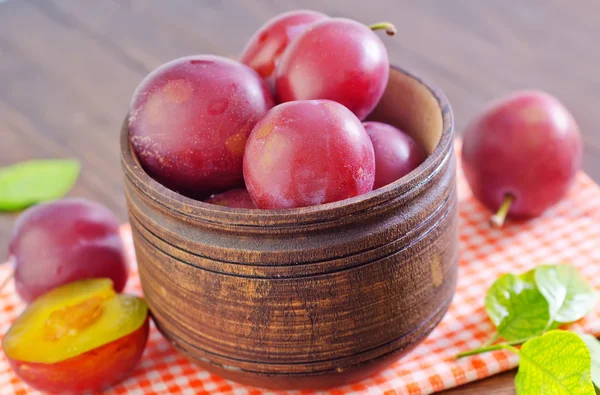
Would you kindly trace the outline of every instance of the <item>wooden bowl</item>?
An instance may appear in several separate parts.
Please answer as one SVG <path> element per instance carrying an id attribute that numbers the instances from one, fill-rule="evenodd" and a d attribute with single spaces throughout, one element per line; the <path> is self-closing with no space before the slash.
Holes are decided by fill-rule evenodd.
<path id="1" fill-rule="evenodd" d="M 189 199 L 163 187 L 145 173 L 131 150 L 126 123 L 122 131 L 121 143 L 127 202 L 143 290 L 157 327 L 172 344 L 198 365 L 219 376 L 255 386 L 273 388 L 325 388 L 359 380 L 391 364 L 422 341 L 439 322 L 447 310 L 455 290 L 458 262 L 457 210 L 452 110 L 442 92 L 406 71 L 392 67 L 389 84 L 382 100 L 370 118 L 391 123 L 411 134 L 430 154 L 427 160 L 413 172 L 392 184 L 364 195 L 338 202 L 298 209 L 278 210 L 230 209 Z"/>

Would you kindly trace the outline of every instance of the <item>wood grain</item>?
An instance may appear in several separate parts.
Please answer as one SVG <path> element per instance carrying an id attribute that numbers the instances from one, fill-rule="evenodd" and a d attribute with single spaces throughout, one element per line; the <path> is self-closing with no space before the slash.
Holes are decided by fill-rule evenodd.
<path id="1" fill-rule="evenodd" d="M 145 73 L 163 62 L 182 55 L 209 52 L 224 55 L 237 54 L 252 33 L 268 18 L 280 12 L 300 7 L 317 9 L 336 16 L 347 16 L 367 23 L 387 18 L 398 26 L 399 34 L 393 39 L 384 38 L 392 61 L 434 80 L 446 93 L 454 107 L 457 131 L 490 99 L 518 88 L 541 88 L 558 96 L 573 113 L 581 127 L 586 145 L 583 169 L 600 182 L 600 138 L 598 109 L 600 102 L 600 53 L 595 50 L 600 32 L 600 1 L 581 0 L 574 4 L 560 0 L 502 0 L 474 1 L 404 0 L 367 2 L 356 0 L 335 0 L 324 2 L 313 0 L 240 0 L 223 2 L 215 0 L 108 0 L 104 1 L 36 0 L 9 0 L 0 6 L 0 165 L 37 157 L 78 157 L 83 163 L 83 173 L 72 194 L 101 201 L 126 220 L 125 203 L 119 165 L 118 135 L 123 115 L 133 90 Z M 508 373 L 446 393 L 475 394 L 483 390 L 495 394 L 512 393 L 513 374 Z M 5 256 L 7 242 L 15 215 L 1 215 L 0 220 L 0 256 Z"/>

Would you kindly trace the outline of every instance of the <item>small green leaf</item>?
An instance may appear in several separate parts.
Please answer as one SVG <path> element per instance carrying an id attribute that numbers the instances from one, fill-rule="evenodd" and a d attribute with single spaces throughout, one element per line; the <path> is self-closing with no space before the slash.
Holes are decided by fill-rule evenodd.
<path id="1" fill-rule="evenodd" d="M 577 334 L 567 331 L 553 330 L 541 336 L 527 341 L 522 347 L 519 353 L 520 357 L 519 369 L 515 379 L 516 394 L 529 395 L 533 394 L 572 395 L 594 395 L 595 391 L 590 372 L 591 364 L 590 353 L 584 342 Z"/>
<path id="2" fill-rule="evenodd" d="M 560 323 L 570 323 L 578 320 L 593 310 L 596 302 L 596 293 L 593 287 L 579 273 L 575 267 L 568 265 L 544 265 L 536 268 L 534 276 L 536 285 L 549 304 L 550 310 L 550 315 L 552 320 Z"/>
<path id="3" fill-rule="evenodd" d="M 587 346 L 589 351 L 591 355 L 591 374 L 592 380 L 598 392 L 598 388 L 600 387 L 600 341 L 595 337 L 591 335 L 587 334 L 580 334 L 580 336 Z"/>
<path id="4" fill-rule="evenodd" d="M 508 341 L 526 339 L 541 334 L 548 328 L 550 317 L 548 303 L 535 285 L 531 272 L 521 276 L 509 274 L 502 275 L 488 290 L 485 301 L 485 309 L 492 322 L 497 326 L 499 335 Z"/>
<path id="5" fill-rule="evenodd" d="M 74 160 L 33 160 L 16 164 L 0 169 L 0 211 L 13 211 L 20 210 L 41 202 L 52 200 L 62 197 L 70 191 L 78 177 L 80 169 L 79 163 Z"/>

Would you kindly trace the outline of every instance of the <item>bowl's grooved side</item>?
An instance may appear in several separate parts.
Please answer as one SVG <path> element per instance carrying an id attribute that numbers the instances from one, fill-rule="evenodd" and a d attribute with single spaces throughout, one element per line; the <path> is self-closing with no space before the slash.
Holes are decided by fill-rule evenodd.
<path id="1" fill-rule="evenodd" d="M 442 303 L 451 297 L 455 285 L 457 250 L 448 235 L 448 227 L 456 227 L 456 205 L 450 213 L 450 219 L 408 250 L 359 267 L 315 276 L 279 278 L 239 277 L 201 270 L 165 255 L 148 243 L 135 230 L 134 239 L 140 262 L 140 275 L 144 284 L 150 291 L 145 294 L 154 314 L 161 317 L 164 330 L 189 343 L 197 345 L 216 354 L 244 356 L 248 359 L 259 356 L 263 362 L 294 360 L 319 360 L 372 348 L 410 331 L 426 319 Z M 422 287 L 424 281 L 437 286 Z"/>
<path id="2" fill-rule="evenodd" d="M 181 349 L 188 353 L 196 354 L 198 359 L 202 358 L 206 362 L 228 369 L 245 371 L 249 373 L 293 375 L 304 374 L 318 375 L 330 371 L 338 371 L 349 370 L 375 359 L 394 353 L 405 351 L 412 343 L 416 339 L 430 332 L 441 319 L 448 309 L 451 301 L 450 299 L 418 326 L 409 332 L 384 344 L 352 354 L 319 361 L 268 362 L 247 360 L 220 355 L 191 344 L 164 329 L 159 323 L 156 327 L 170 342 L 175 347 Z M 263 368 L 259 370 L 248 370 L 252 368 Z"/>
<path id="3" fill-rule="evenodd" d="M 328 261 L 321 261 L 294 263 L 294 271 L 289 270 L 289 264 L 251 264 L 212 259 L 206 256 L 179 248 L 169 243 L 155 234 L 149 229 L 134 215 L 130 216 L 133 231 L 144 242 L 144 246 L 155 250 L 174 260 L 201 270 L 223 275 L 245 278 L 254 278 L 276 280 L 295 278 L 310 277 L 330 274 L 346 270 L 359 268 L 396 255 L 404 254 L 406 250 L 412 247 L 420 248 L 416 245 L 423 241 L 430 242 L 426 237 L 456 209 L 456 199 L 449 199 L 444 202 L 443 209 L 436 213 L 436 220 L 425 227 L 419 227 L 416 237 L 401 237 L 382 246 L 361 251 L 357 253 L 333 258 Z M 417 252 L 411 251 L 414 255 L 419 255 L 421 251 Z"/>

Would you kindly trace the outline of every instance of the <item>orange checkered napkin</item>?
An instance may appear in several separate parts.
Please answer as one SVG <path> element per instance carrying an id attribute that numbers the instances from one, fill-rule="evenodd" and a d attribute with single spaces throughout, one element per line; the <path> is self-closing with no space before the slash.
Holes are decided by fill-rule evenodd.
<path id="1" fill-rule="evenodd" d="M 489 214 L 473 197 L 459 168 L 460 233 L 461 253 L 458 285 L 452 305 L 440 324 L 421 345 L 380 374 L 355 384 L 326 391 L 319 394 L 428 394 L 487 377 L 516 366 L 518 361 L 516 356 L 505 351 L 498 351 L 457 360 L 452 357 L 459 352 L 480 346 L 493 335 L 494 329 L 483 308 L 484 296 L 488 288 L 500 274 L 508 272 L 524 272 L 539 264 L 565 262 L 572 263 L 600 291 L 600 188 L 585 175 L 581 173 L 568 197 L 540 218 L 520 223 L 510 221 L 503 230 L 490 229 L 487 222 Z M 255 395 L 277 394 L 272 391 L 246 387 L 217 377 L 190 364 L 163 339 L 156 329 L 152 327 L 149 342 L 142 360 L 132 377 L 108 390 L 108 394 L 202 394 Z M 5 333 L 17 315 L 24 307 L 10 285 L 0 294 L 0 333 Z M 0 393 L 34 393 L 14 375 L 2 353 L 0 361 Z M 598 308 L 585 319 L 574 325 L 574 329 L 600 335 L 600 303 Z M 134 269 L 126 291 L 135 293 L 142 292 L 134 264 Z M 135 261 L 129 226 L 123 226 L 123 235 L 131 261 Z M 5 264 L 0 275 L 6 274 L 10 269 Z M 303 391 L 286 394 L 306 394 L 311 392 Z"/>

